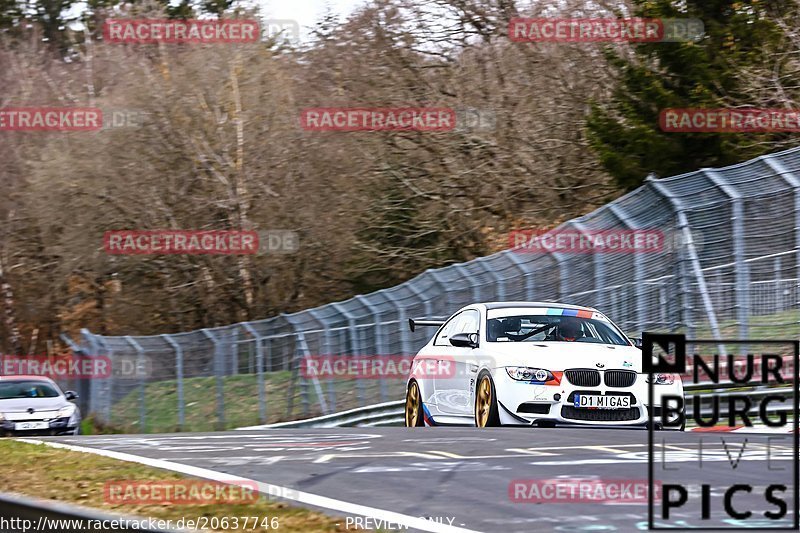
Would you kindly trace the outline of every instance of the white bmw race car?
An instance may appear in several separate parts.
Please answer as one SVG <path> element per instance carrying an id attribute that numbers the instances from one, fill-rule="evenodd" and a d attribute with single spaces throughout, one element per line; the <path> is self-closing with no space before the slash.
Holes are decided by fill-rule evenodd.
<path id="1" fill-rule="evenodd" d="M 418 326 L 438 326 L 437 332 L 415 356 L 407 386 L 404 424 L 408 427 L 428 425 L 473 425 L 480 427 L 507 425 L 543 426 L 569 425 L 620 426 L 647 426 L 648 375 L 642 373 L 642 351 L 614 324 L 596 309 L 552 303 L 518 302 L 472 304 L 461 309 L 445 321 L 409 320 L 412 331 Z M 683 397 L 683 386 L 679 376 L 670 374 L 654 374 L 653 421 L 660 421 L 661 396 L 665 394 Z M 675 415 L 668 418 L 668 425 L 679 417 Z"/>

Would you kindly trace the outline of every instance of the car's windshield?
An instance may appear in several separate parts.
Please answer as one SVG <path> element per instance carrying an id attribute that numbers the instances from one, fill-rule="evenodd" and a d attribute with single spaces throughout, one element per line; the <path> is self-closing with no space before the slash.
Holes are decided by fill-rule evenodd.
<path id="1" fill-rule="evenodd" d="M 545 314 L 501 316 L 487 319 L 487 341 L 492 342 L 526 342 L 547 341 L 596 343 L 618 345 L 630 345 L 624 337 L 611 323 L 596 317 L 556 316 Z"/>
<path id="2" fill-rule="evenodd" d="M 4 399 L 27 398 L 52 398 L 60 396 L 58 392 L 51 384 L 43 381 L 27 380 L 21 380 L 17 381 L 0 381 L 0 400 Z"/>

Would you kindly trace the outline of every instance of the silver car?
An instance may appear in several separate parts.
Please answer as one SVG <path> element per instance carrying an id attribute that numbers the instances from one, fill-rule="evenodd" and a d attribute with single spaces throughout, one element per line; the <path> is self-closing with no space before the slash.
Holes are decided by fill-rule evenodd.
<path id="1" fill-rule="evenodd" d="M 40 376 L 0 376 L 0 432 L 6 436 L 12 435 L 19 436 L 76 434 L 80 433 L 81 415 L 78 406 L 71 401 L 77 399 L 77 394 L 71 391 L 63 392 L 53 380 Z"/>

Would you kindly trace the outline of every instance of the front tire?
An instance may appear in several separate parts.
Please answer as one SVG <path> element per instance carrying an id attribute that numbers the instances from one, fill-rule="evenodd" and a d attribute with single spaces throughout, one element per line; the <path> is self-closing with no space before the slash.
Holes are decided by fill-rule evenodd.
<path id="1" fill-rule="evenodd" d="M 419 387 L 416 381 L 410 381 L 407 391 L 405 409 L 405 427 L 420 427 L 424 426 L 424 421 L 421 395 Z"/>
<path id="2" fill-rule="evenodd" d="M 474 412 L 475 418 L 475 425 L 480 428 L 485 427 L 495 427 L 500 426 L 497 398 L 494 385 L 490 375 L 487 371 L 483 371 L 479 376 L 476 388 Z"/>

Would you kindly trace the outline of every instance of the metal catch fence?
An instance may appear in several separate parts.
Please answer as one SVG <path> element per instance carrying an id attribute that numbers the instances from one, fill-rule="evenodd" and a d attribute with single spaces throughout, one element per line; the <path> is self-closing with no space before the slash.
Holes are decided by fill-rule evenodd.
<path id="1" fill-rule="evenodd" d="M 84 329 L 79 349 L 88 357 L 105 356 L 111 359 L 115 375 L 86 383 L 88 408 L 100 421 L 132 431 L 204 430 L 270 423 L 335 412 L 404 397 L 403 378 L 321 380 L 303 375 L 299 361 L 309 355 L 349 355 L 356 356 L 411 355 L 423 345 L 431 331 L 408 331 L 408 317 L 446 317 L 462 306 L 477 301 L 550 300 L 591 306 L 602 310 L 628 332 L 655 331 L 685 332 L 689 337 L 797 338 L 800 321 L 800 152 L 798 148 L 721 169 L 708 169 L 663 179 L 649 179 L 642 187 L 584 216 L 566 222 L 554 230 L 587 233 L 614 230 L 660 230 L 665 245 L 650 253 L 595 253 L 506 251 L 464 263 L 427 271 L 398 286 L 300 312 L 223 327 L 170 335 L 142 336 L 101 336 Z"/>

